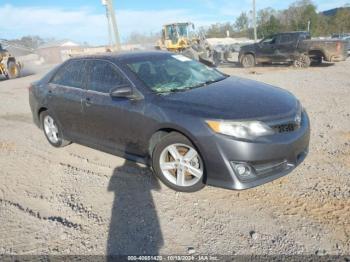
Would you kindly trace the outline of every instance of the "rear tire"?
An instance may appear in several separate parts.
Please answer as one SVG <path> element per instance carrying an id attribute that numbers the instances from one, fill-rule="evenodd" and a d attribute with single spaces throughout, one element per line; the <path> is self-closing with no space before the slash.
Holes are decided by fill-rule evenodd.
<path id="1" fill-rule="evenodd" d="M 308 55 L 303 54 L 301 55 L 294 60 L 293 65 L 296 68 L 308 68 L 311 64 L 311 60 Z"/>
<path id="2" fill-rule="evenodd" d="M 204 184 L 205 170 L 204 163 L 198 151 L 188 138 L 178 133 L 173 132 L 162 138 L 162 139 L 155 147 L 152 156 L 152 167 L 157 177 L 167 186 L 175 191 L 186 192 L 194 192 L 201 189 L 206 185 Z"/>
<path id="3" fill-rule="evenodd" d="M 50 144 L 55 147 L 60 148 L 58 147 L 63 147 L 69 145 L 71 142 L 64 139 L 63 138 L 61 129 L 54 117 L 47 111 L 43 111 L 40 115 L 40 119 L 42 128 L 44 132 L 45 136 Z"/>
<path id="4" fill-rule="evenodd" d="M 246 68 L 250 68 L 255 66 L 256 63 L 255 58 L 252 54 L 246 54 L 245 56 L 244 54 L 241 60 L 241 63 L 242 67 Z"/>

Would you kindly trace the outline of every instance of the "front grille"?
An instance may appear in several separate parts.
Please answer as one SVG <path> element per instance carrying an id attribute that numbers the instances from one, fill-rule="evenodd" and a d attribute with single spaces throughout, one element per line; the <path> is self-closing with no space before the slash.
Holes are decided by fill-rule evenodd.
<path id="1" fill-rule="evenodd" d="M 300 126 L 295 123 L 289 123 L 285 124 L 282 124 L 274 126 L 273 127 L 274 130 L 279 133 L 287 133 L 292 132 L 298 129 L 299 127 Z"/>

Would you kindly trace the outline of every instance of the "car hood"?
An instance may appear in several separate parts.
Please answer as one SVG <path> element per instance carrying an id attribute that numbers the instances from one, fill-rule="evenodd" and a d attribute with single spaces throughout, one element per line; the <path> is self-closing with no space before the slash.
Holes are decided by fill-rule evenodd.
<path id="1" fill-rule="evenodd" d="M 168 108 L 180 113 L 191 114 L 200 117 L 212 119 L 218 119 L 245 120 L 249 119 L 262 120 L 266 119 L 271 120 L 290 116 L 297 111 L 298 101 L 292 94 L 285 90 L 269 85 L 263 83 L 236 77 L 229 77 L 222 81 L 198 88 L 182 92 L 172 93 L 161 97 L 162 108 Z"/>
<path id="2" fill-rule="evenodd" d="M 242 46 L 240 50 L 243 51 L 254 50 L 260 45 L 257 43 L 253 43 L 255 44 L 250 44 Z"/>

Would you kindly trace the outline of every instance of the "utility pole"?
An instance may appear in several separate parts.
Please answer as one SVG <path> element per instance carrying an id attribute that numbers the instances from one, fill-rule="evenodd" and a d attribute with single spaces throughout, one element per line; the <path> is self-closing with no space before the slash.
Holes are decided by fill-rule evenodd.
<path id="1" fill-rule="evenodd" d="M 254 41 L 257 42 L 257 32 L 256 17 L 256 0 L 253 0 L 253 19 L 254 35 Z"/>
<path id="2" fill-rule="evenodd" d="M 119 33 L 117 25 L 115 12 L 113 4 L 113 0 L 101 0 L 102 5 L 104 5 L 106 9 L 106 13 L 108 26 L 109 42 L 110 46 L 114 46 L 115 50 L 117 51 L 121 50 L 120 40 L 119 35 Z"/>

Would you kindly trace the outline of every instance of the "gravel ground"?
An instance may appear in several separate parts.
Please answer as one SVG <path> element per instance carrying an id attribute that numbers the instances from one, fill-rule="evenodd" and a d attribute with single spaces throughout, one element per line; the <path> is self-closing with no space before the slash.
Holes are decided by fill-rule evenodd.
<path id="1" fill-rule="evenodd" d="M 50 147 L 41 131 L 32 124 L 31 115 L 28 103 L 27 86 L 42 75 L 37 74 L 10 81 L 0 81 L 0 254 L 220 254 L 350 254 L 350 68 L 350 60 L 336 64 L 299 70 L 284 66 L 257 67 L 251 70 L 228 66 L 221 68 L 224 72 L 280 86 L 293 92 L 307 109 L 312 122 L 312 133 L 310 153 L 305 162 L 291 174 L 283 178 L 256 188 L 244 191 L 233 191 L 208 187 L 197 193 L 187 194 L 174 192 L 159 183 L 147 168 L 104 153 L 75 144 L 59 149 Z"/>

